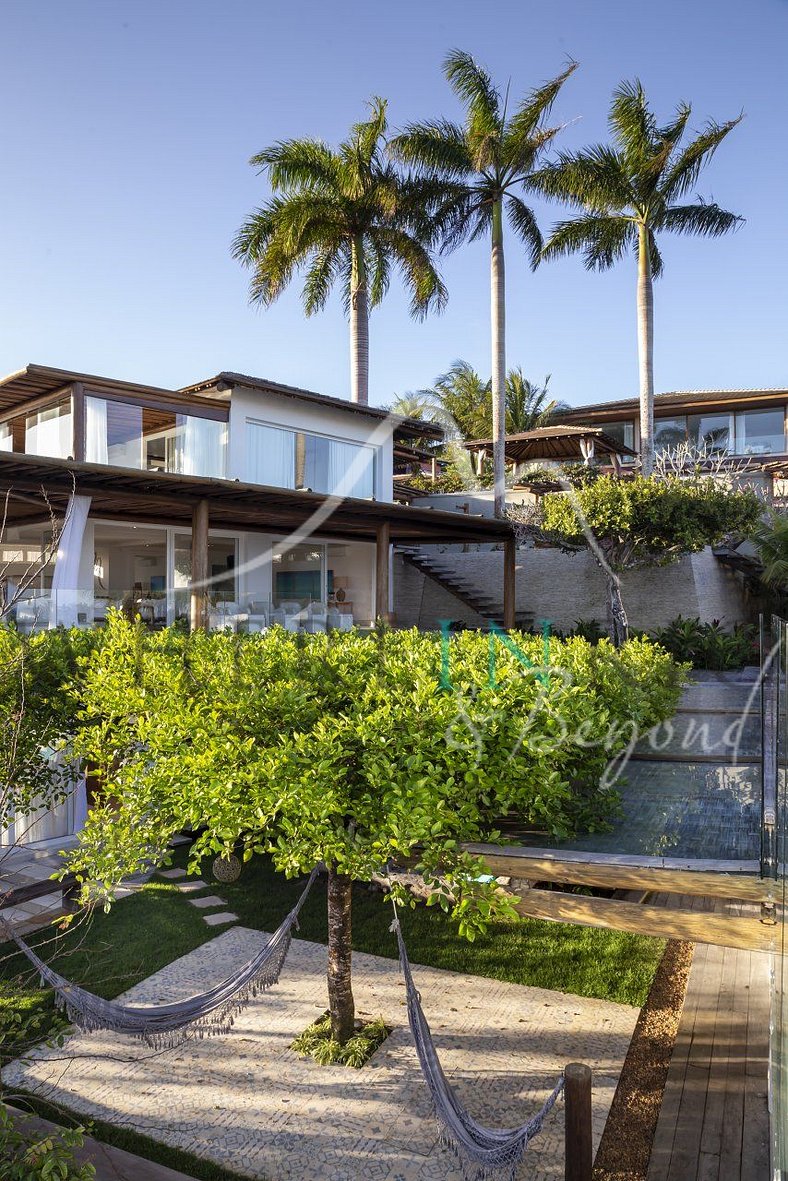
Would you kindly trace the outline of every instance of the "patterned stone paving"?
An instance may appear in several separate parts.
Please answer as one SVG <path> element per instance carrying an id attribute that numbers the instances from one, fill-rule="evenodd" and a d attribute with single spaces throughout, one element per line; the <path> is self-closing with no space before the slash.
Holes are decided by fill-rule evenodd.
<path id="1" fill-rule="evenodd" d="M 402 981 L 396 961 L 363 954 L 354 955 L 355 995 L 362 1016 L 382 1016 L 395 1030 L 365 1069 L 322 1068 L 289 1050 L 291 1040 L 325 1009 L 325 947 L 295 940 L 280 985 L 245 1008 L 231 1034 L 156 1052 L 123 1039 L 101 1034 L 72 1036 L 63 1050 L 39 1050 L 26 1062 L 13 1062 L 4 1073 L 4 1082 L 34 1091 L 83 1114 L 134 1128 L 159 1140 L 208 1158 L 246 1176 L 284 1181 L 462 1181 L 451 1155 L 440 1147 L 407 1024 Z M 514 1126 L 539 1107 L 566 1061 L 582 1060 L 594 1067 L 594 1135 L 600 1137 L 637 1016 L 631 1007 L 421 967 L 413 968 L 444 1068 L 474 1117 L 496 1127 Z M 259 947 L 260 933 L 236 926 L 143 982 L 125 995 L 137 1003 L 173 1001 L 208 987 Z M 563 1107 L 560 1102 L 529 1149 L 517 1178 L 552 1181 L 563 1177 Z"/>

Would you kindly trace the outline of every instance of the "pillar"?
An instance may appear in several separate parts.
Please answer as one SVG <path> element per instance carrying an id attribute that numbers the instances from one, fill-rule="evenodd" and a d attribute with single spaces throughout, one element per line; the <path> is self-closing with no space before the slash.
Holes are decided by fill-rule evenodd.
<path id="1" fill-rule="evenodd" d="M 510 536 L 505 539 L 503 557 L 504 564 L 503 575 L 503 625 L 505 630 L 512 630 L 515 626 L 516 594 L 516 544 L 514 536 Z"/>
<path id="2" fill-rule="evenodd" d="M 192 631 L 202 628 L 207 628 L 209 608 L 209 589 L 207 584 L 209 575 L 208 560 L 209 507 L 208 500 L 200 500 L 193 509 L 192 530 L 192 557 L 190 611 L 190 625 Z"/>
<path id="3" fill-rule="evenodd" d="M 390 525 L 387 520 L 377 525 L 376 550 L 376 592 L 375 613 L 376 619 L 380 619 L 386 622 L 390 622 L 390 612 L 389 605 L 390 599 L 389 576 L 390 540 Z"/>

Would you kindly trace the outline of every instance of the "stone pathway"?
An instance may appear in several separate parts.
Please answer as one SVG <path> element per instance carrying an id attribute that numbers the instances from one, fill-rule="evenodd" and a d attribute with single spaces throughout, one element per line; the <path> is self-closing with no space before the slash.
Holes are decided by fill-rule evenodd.
<path id="1" fill-rule="evenodd" d="M 209 884 L 199 879 L 181 880 L 187 878 L 187 871 L 181 868 L 174 868 L 164 871 L 159 871 L 159 876 L 172 880 L 176 883 L 176 888 L 188 897 L 190 904 L 202 910 L 228 907 L 227 901 L 216 895 L 203 895 L 196 897 L 188 896 L 209 888 Z M 203 914 L 203 921 L 210 927 L 234 923 L 238 921 L 238 916 L 227 910 L 223 910 L 218 913 Z"/>
<path id="2" fill-rule="evenodd" d="M 396 961 L 359 953 L 354 955 L 354 991 L 361 1016 L 385 1018 L 394 1031 L 365 1069 L 322 1068 L 290 1051 L 291 1040 L 325 1009 L 325 947 L 295 939 L 279 986 L 249 1004 L 228 1036 L 192 1041 L 162 1053 L 107 1034 L 74 1035 L 61 1050 L 38 1049 L 26 1062 L 13 1062 L 4 1073 L 4 1083 L 30 1090 L 79 1113 L 123 1125 L 216 1162 L 245 1176 L 280 1181 L 461 1181 L 452 1156 L 440 1146 L 407 1022 L 402 981 Z M 638 1013 L 631 1007 L 416 966 L 414 971 L 445 1071 L 474 1116 L 491 1126 L 512 1127 L 539 1108 L 563 1066 L 572 1059 L 588 1062 L 595 1071 L 593 1122 L 598 1143 Z M 125 995 L 136 1003 L 173 1001 L 210 986 L 252 955 L 260 943 L 260 933 L 236 926 L 152 976 Z M 563 1176 L 563 1106 L 560 1102 L 528 1150 L 518 1177 L 538 1181 L 559 1181 Z"/>

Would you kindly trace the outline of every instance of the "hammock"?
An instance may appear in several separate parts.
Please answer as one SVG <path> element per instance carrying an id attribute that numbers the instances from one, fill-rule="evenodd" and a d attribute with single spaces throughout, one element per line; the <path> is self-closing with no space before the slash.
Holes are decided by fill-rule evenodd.
<path id="1" fill-rule="evenodd" d="M 563 1073 L 538 1113 L 518 1128 L 497 1130 L 484 1127 L 475 1121 L 461 1105 L 442 1068 L 435 1049 L 430 1029 L 422 1009 L 420 995 L 415 985 L 395 905 L 395 916 L 392 925 L 398 940 L 400 963 L 405 980 L 408 1018 L 424 1078 L 430 1095 L 435 1116 L 441 1128 L 440 1141 L 453 1151 L 468 1181 L 481 1181 L 501 1175 L 509 1181 L 513 1181 L 519 1164 L 531 1139 L 538 1133 L 564 1087 Z"/>
<path id="2" fill-rule="evenodd" d="M 40 973 L 42 982 L 54 989 L 59 1007 L 66 1010 L 69 1020 L 85 1032 L 106 1030 L 140 1039 L 151 1047 L 162 1048 L 176 1044 L 180 1039 L 178 1035 L 193 1031 L 199 1038 L 230 1032 L 235 1017 L 250 999 L 278 982 L 291 943 L 293 930 L 298 928 L 298 916 L 318 872 L 317 866 L 313 871 L 299 900 L 261 949 L 237 972 L 205 992 L 174 1003 L 152 1006 L 127 1005 L 99 997 L 68 981 L 44 963 L 4 920 L 0 921 L 6 932 Z"/>

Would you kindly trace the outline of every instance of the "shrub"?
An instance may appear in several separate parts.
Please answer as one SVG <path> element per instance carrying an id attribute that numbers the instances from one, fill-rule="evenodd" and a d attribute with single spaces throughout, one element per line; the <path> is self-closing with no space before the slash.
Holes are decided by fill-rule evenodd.
<path id="1" fill-rule="evenodd" d="M 654 632 L 653 636 L 676 660 L 688 662 L 697 668 L 715 671 L 724 671 L 736 669 L 754 661 L 755 628 L 750 624 L 736 623 L 731 630 L 724 629 L 719 621 L 703 622 L 698 618 L 685 618 L 679 615 L 666 626 Z"/>
<path id="2" fill-rule="evenodd" d="M 25 1126 L 24 1118 L 20 1121 L 14 1118 L 6 1107 L 0 1104 L 0 1151 L 3 1163 L 2 1176 L 5 1181 L 91 1181 L 95 1176 L 95 1167 L 89 1163 L 77 1164 L 74 1155 L 74 1149 L 83 1146 L 83 1129 L 58 1129 L 50 1133 L 34 1134 Z"/>

